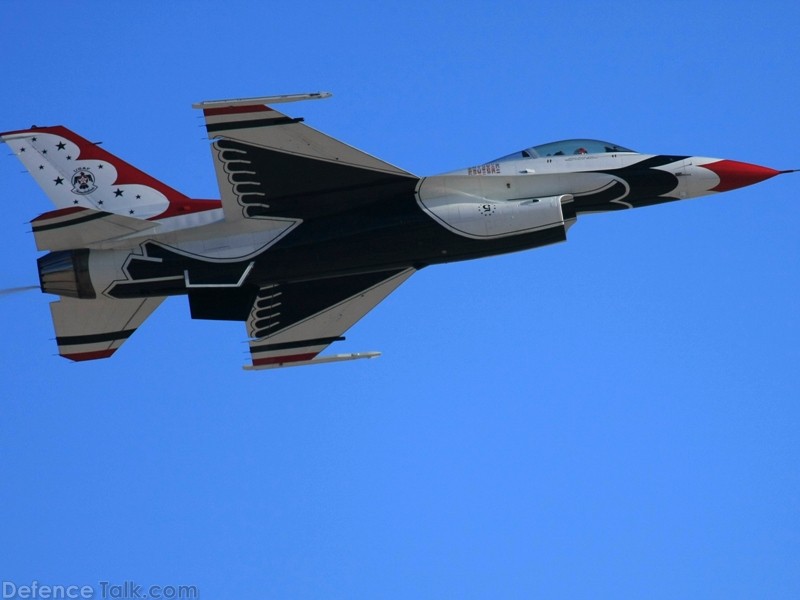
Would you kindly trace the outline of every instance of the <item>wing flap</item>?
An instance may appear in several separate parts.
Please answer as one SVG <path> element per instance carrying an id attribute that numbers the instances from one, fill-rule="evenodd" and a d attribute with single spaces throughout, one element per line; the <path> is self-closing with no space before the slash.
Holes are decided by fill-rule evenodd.
<path id="1" fill-rule="evenodd" d="M 376 353 L 317 358 L 318 354 L 334 342 L 344 340 L 343 333 L 352 326 L 414 273 L 416 269 L 408 269 L 333 278 L 315 281 L 262 287 L 247 322 L 252 362 L 252 368 L 270 368 L 324 361 L 374 357 Z"/>

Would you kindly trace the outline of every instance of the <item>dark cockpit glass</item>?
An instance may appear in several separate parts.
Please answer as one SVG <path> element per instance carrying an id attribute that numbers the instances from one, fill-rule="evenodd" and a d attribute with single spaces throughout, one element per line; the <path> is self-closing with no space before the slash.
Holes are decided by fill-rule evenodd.
<path id="1" fill-rule="evenodd" d="M 612 143 L 597 140 L 583 139 L 573 139 L 544 144 L 528 148 L 502 157 L 491 162 L 498 162 L 528 158 L 541 158 L 545 157 L 624 152 L 634 152 L 634 151 Z"/>

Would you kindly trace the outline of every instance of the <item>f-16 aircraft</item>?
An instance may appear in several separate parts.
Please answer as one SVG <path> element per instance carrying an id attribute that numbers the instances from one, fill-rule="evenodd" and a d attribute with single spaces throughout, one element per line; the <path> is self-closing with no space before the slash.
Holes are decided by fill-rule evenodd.
<path id="1" fill-rule="evenodd" d="M 330 97 L 329 92 L 203 102 L 193 106 L 203 111 L 222 200 L 192 200 L 62 126 L 35 127 L 0 134 L 57 208 L 31 221 L 37 249 L 49 252 L 37 259 L 41 291 L 61 297 L 50 304 L 59 354 L 76 362 L 111 357 L 168 295 L 187 295 L 192 318 L 245 322 L 252 362 L 246 369 L 262 369 L 374 357 L 378 352 L 318 355 L 420 268 L 565 242 L 567 231 L 582 214 L 640 207 L 732 190 L 788 172 L 736 161 L 704 157 L 642 154 L 612 143 L 582 138 L 534 146 L 468 168 L 429 177 L 417 176 L 334 139 L 273 108 L 275 104 Z"/>

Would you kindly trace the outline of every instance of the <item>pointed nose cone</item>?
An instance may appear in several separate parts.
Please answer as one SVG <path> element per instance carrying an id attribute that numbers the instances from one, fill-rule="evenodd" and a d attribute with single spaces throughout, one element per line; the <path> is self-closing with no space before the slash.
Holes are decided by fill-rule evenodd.
<path id="1" fill-rule="evenodd" d="M 709 191 L 723 192 L 754 184 L 765 180 L 784 172 L 773 169 L 753 164 L 729 160 L 720 160 L 715 162 L 704 164 L 703 168 L 707 169 L 715 173 L 720 178 L 720 183 Z"/>

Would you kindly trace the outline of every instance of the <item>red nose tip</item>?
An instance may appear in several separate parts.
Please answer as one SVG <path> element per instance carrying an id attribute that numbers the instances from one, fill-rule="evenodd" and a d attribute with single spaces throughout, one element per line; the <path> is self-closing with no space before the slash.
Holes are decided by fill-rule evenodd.
<path id="1" fill-rule="evenodd" d="M 720 179 L 720 183 L 710 190 L 720 192 L 727 191 L 754 184 L 765 180 L 775 176 L 783 172 L 774 169 L 757 165 L 742 162 L 727 160 L 721 160 L 716 162 L 703 165 L 703 168 L 710 170 L 716 174 Z"/>

